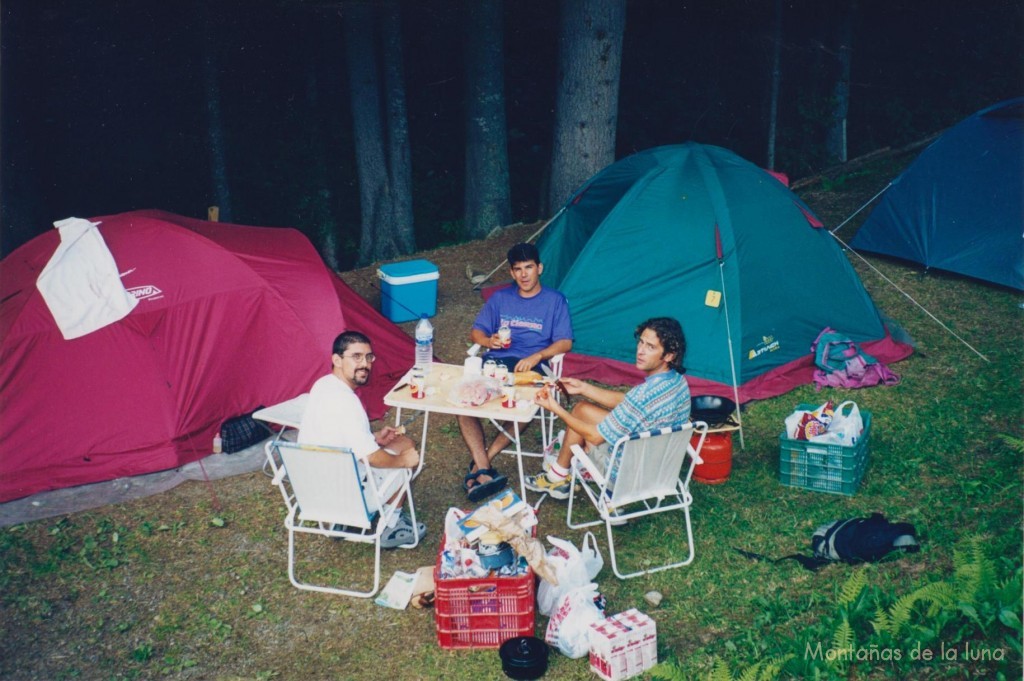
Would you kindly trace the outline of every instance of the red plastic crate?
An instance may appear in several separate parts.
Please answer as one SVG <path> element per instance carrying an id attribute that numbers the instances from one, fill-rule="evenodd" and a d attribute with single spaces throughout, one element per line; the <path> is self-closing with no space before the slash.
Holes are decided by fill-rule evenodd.
<path id="1" fill-rule="evenodd" d="M 439 644 L 442 649 L 475 648 L 497 648 L 508 638 L 534 635 L 535 601 L 535 580 L 532 568 L 522 575 L 509 577 L 465 578 L 443 579 L 439 577 L 439 559 L 434 571 L 435 585 L 435 621 Z"/>

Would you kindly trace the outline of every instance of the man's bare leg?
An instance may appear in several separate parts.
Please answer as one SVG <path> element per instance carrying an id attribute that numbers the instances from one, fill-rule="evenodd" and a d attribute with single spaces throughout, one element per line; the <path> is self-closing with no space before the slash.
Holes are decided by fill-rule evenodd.
<path id="1" fill-rule="evenodd" d="M 473 464 L 472 470 L 486 469 L 490 467 L 490 453 L 485 447 L 485 442 L 482 419 L 470 416 L 458 415 L 457 420 L 460 427 L 460 432 L 472 458 Z M 478 485 L 492 480 L 488 475 L 482 475 L 477 479 Z"/>
<path id="2" fill-rule="evenodd" d="M 609 412 L 603 408 L 586 401 L 579 401 L 573 408 L 571 412 L 573 416 L 590 424 L 595 425 L 601 422 Z M 568 469 L 573 458 L 572 445 L 579 445 L 585 448 L 586 444 L 582 435 L 569 427 L 566 431 L 565 439 L 559 453 L 557 464 L 563 469 Z"/>

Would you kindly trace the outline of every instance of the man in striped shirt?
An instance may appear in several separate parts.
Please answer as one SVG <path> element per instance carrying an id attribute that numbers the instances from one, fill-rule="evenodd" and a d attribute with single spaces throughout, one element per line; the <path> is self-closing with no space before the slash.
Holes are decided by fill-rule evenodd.
<path id="1" fill-rule="evenodd" d="M 600 467 L 606 466 L 612 444 L 628 434 L 686 423 L 690 415 L 690 390 L 682 372 L 682 359 L 685 353 L 685 338 L 678 320 L 666 317 L 651 318 L 639 325 L 635 332 L 637 345 L 635 366 L 647 375 L 644 382 L 625 393 L 606 389 L 572 378 L 561 379 L 567 393 L 584 397 L 587 401 L 579 401 L 569 413 L 544 389 L 538 392 L 536 401 L 540 406 L 557 414 L 567 426 L 564 442 L 557 459 L 548 469 L 527 480 L 526 487 L 534 491 L 546 493 L 556 499 L 566 499 L 569 493 L 572 444 L 582 445 Z"/>

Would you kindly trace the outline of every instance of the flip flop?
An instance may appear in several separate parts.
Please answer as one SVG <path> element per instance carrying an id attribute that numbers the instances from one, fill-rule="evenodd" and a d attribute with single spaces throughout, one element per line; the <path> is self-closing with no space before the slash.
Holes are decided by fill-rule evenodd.
<path id="1" fill-rule="evenodd" d="M 467 493 L 467 497 L 470 502 L 476 503 L 499 492 L 507 486 L 508 482 L 507 477 L 490 468 L 478 470 L 473 476 L 474 481 L 480 475 L 485 475 L 493 478 L 485 483 L 477 483 L 468 489 Z"/>

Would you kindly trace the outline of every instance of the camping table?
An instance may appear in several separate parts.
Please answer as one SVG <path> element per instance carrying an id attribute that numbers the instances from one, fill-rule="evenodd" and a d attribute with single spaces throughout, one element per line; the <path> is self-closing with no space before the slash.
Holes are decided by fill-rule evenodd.
<path id="1" fill-rule="evenodd" d="M 309 393 L 305 393 L 280 403 L 260 409 L 253 413 L 252 418 L 279 426 L 279 430 L 273 439 L 275 443 L 280 440 L 288 429 L 298 430 L 309 398 Z M 270 459 L 268 453 L 268 460 L 264 466 L 264 472 L 269 465 L 273 470 L 268 474 L 272 476 L 276 473 L 277 463 Z"/>
<path id="2" fill-rule="evenodd" d="M 396 408 L 396 425 L 402 421 L 402 409 L 422 411 L 424 415 L 420 447 L 421 459 L 414 475 L 418 475 L 424 464 L 426 453 L 426 441 L 430 413 L 469 416 L 491 420 L 497 424 L 501 422 L 512 422 L 512 432 L 508 432 L 505 428 L 499 427 L 515 446 L 521 486 L 521 498 L 526 499 L 520 432 L 520 424 L 527 423 L 532 420 L 540 408 L 532 399 L 538 388 L 530 386 L 516 386 L 517 407 L 513 408 L 503 408 L 500 396 L 478 406 L 458 406 L 448 402 L 447 395 L 463 377 L 463 366 L 434 363 L 426 379 L 427 395 L 420 399 L 412 397 L 409 381 L 413 370 L 408 372 L 384 398 L 384 404 Z"/>

